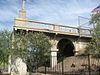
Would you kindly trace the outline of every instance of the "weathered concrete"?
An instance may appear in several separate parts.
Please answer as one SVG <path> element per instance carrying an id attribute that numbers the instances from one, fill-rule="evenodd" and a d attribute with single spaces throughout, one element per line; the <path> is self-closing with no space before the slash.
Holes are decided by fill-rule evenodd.
<path id="1" fill-rule="evenodd" d="M 12 75 L 26 75 L 27 71 L 27 67 L 25 63 L 23 62 L 21 58 L 17 58 L 15 61 L 15 63 L 14 61 L 11 67 L 11 71 Z"/>

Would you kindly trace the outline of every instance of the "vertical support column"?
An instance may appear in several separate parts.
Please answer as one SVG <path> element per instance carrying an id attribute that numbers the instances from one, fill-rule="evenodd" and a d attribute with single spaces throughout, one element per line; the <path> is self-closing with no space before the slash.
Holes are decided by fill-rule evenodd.
<path id="1" fill-rule="evenodd" d="M 79 42 L 75 41 L 77 42 L 74 42 L 75 48 L 75 55 L 78 55 L 79 49 Z"/>
<path id="2" fill-rule="evenodd" d="M 57 53 L 58 49 L 52 49 L 51 52 L 51 67 L 53 67 L 57 65 Z"/>
<path id="3" fill-rule="evenodd" d="M 11 71 L 11 56 L 10 54 L 8 61 L 9 62 L 8 69 L 8 73 L 12 72 Z"/>
<path id="4" fill-rule="evenodd" d="M 11 60 L 11 55 L 9 55 L 8 60 L 8 73 L 11 73 L 11 63 L 12 65 Z M 11 35 L 12 43 L 15 41 L 14 40 L 14 28 L 13 31 Z M 14 48 L 13 44 L 12 45 L 12 50 Z M 16 30 L 17 30 L 17 29 L 16 28 Z"/>
<path id="5" fill-rule="evenodd" d="M 57 43 L 56 38 L 57 32 L 54 36 L 54 39 L 51 40 L 52 45 L 53 45 L 51 49 L 51 67 L 55 67 L 53 66 L 57 65 L 57 53 L 58 49 L 57 48 Z"/>
<path id="6" fill-rule="evenodd" d="M 75 42 L 75 55 L 76 55 L 84 53 L 85 47 L 88 45 L 86 44 L 85 43 L 81 41 L 81 38 L 80 40 Z"/>
<path id="7" fill-rule="evenodd" d="M 20 12 L 19 18 L 25 19 L 26 17 L 25 5 L 25 0 L 22 0 L 22 6 Z"/>

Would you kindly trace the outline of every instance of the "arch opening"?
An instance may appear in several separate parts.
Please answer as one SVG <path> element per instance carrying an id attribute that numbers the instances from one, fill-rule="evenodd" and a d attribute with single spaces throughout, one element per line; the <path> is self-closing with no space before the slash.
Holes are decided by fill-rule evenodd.
<path id="1" fill-rule="evenodd" d="M 62 39 L 58 42 L 57 47 L 58 51 L 59 50 L 57 53 L 57 57 L 58 61 L 61 60 L 61 57 L 66 58 L 67 57 L 74 56 L 74 50 L 75 48 L 73 43 L 71 43 L 73 42 L 67 39 Z"/>

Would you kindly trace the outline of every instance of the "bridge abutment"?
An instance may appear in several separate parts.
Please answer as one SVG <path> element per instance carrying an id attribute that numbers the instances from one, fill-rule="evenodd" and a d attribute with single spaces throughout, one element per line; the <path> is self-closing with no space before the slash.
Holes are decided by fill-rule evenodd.
<path id="1" fill-rule="evenodd" d="M 51 61 L 51 66 L 52 68 L 57 65 L 57 51 L 58 53 L 57 45 L 58 41 L 56 40 L 55 39 L 55 38 L 51 40 L 52 45 L 51 52 L 51 58 L 50 63 Z"/>
<path id="2" fill-rule="evenodd" d="M 58 49 L 52 49 L 51 52 L 51 67 L 53 67 L 57 65 L 57 53 Z"/>
<path id="3" fill-rule="evenodd" d="M 75 55 L 78 55 L 84 53 L 84 51 L 88 43 L 89 42 L 84 41 L 86 42 L 80 40 L 80 41 L 74 43 L 75 47 Z"/>

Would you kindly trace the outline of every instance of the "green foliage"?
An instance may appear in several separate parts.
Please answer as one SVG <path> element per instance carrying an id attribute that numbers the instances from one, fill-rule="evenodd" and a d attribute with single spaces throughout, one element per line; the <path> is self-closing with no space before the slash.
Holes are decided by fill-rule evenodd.
<path id="1" fill-rule="evenodd" d="M 94 26 L 92 37 L 92 39 L 88 46 L 86 48 L 86 52 L 84 53 L 89 53 L 94 54 L 95 57 L 99 57 L 100 59 L 100 13 L 93 15 L 92 20 L 91 18 L 90 24 L 91 22 Z"/>
<path id="2" fill-rule="evenodd" d="M 22 58 L 25 62 L 27 62 L 28 67 L 32 70 L 31 68 L 34 62 L 35 64 L 36 62 L 35 66 L 39 67 L 40 66 L 45 64 L 43 63 L 49 62 L 50 58 L 50 53 L 51 43 L 49 42 L 49 38 L 43 33 L 39 33 L 33 32 L 35 33 L 31 32 L 27 33 L 23 31 L 12 33 L 7 31 L 1 31 L 0 34 L 0 64 L 4 63 L 8 63 L 8 58 L 10 54 L 12 59 L 12 60 L 18 57 Z"/>
<path id="3" fill-rule="evenodd" d="M 27 55 L 27 36 L 23 34 L 25 33 L 22 32 L 20 33 L 13 33 L 12 38 L 12 50 L 11 48 L 12 52 L 11 55 L 14 59 L 18 57 L 23 58 L 21 59 L 26 59 Z"/>
<path id="4" fill-rule="evenodd" d="M 21 57 L 25 62 L 26 60 L 29 69 L 31 70 L 33 69 L 31 69 L 33 65 L 38 67 L 42 65 L 44 65 L 44 63 L 49 61 L 50 57 L 50 53 L 51 43 L 49 42 L 49 38 L 43 33 L 39 33 L 33 32 L 35 33 L 32 32 L 26 33 L 22 31 L 18 33 L 15 33 L 14 36 L 13 42 L 12 45 L 13 43 L 12 56 L 16 58 L 18 57 Z"/>
<path id="5" fill-rule="evenodd" d="M 50 54 L 51 42 L 50 44 L 49 39 L 45 34 L 41 33 L 33 33 L 31 32 L 26 35 L 29 37 L 28 40 L 29 38 L 28 43 L 28 49 L 29 53 L 28 51 L 29 56 L 28 57 L 28 62 L 26 62 L 31 64 L 28 64 L 29 69 L 33 67 L 34 66 L 35 67 L 36 66 L 37 67 L 45 65 L 43 64 L 49 61 L 50 59 Z"/>
<path id="6" fill-rule="evenodd" d="M 0 31 L 0 64 L 4 63 L 8 63 L 8 58 L 10 53 L 11 41 L 11 32 L 9 32 L 5 30 L 4 31 Z"/>
<path id="7" fill-rule="evenodd" d="M 100 24 L 99 20 L 100 22 L 100 13 L 96 13 L 98 14 L 93 14 L 91 19 L 90 23 L 93 23 L 98 24 L 98 21 Z"/>

